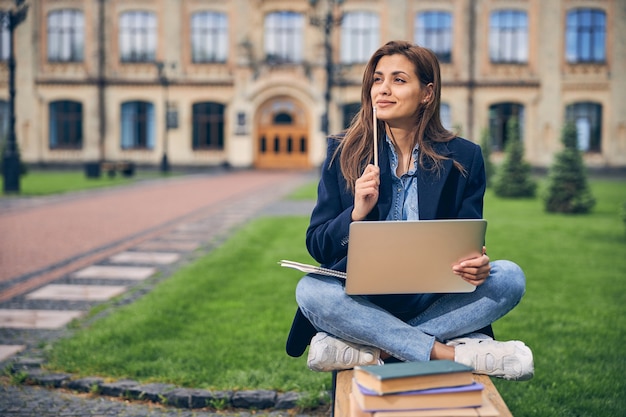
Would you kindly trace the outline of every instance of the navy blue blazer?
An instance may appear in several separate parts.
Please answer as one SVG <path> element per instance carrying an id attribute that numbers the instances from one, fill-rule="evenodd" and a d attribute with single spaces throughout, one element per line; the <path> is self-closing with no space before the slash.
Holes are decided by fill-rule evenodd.
<path id="1" fill-rule="evenodd" d="M 486 183 L 484 163 L 480 146 L 470 141 L 458 137 L 448 142 L 433 144 L 436 152 L 451 159 L 445 160 L 440 171 L 432 171 L 418 166 L 418 194 L 419 216 L 421 220 L 471 218 L 483 218 L 483 201 Z M 327 157 L 322 167 L 317 199 L 306 234 L 306 245 L 312 257 L 324 267 L 345 271 L 347 263 L 347 249 L 349 228 L 354 201 L 354 197 L 347 186 L 339 165 L 339 155 L 331 160 L 340 140 L 330 138 L 328 142 Z M 392 176 L 388 154 L 389 146 L 385 140 L 379 154 L 380 175 L 381 179 L 378 202 L 366 220 L 385 220 L 392 205 Z M 287 341 L 286 349 L 288 354 L 295 357 L 302 356 L 316 330 L 298 308 Z M 466 172 L 462 173 L 454 166 L 452 159 L 458 162 L 465 168 Z"/>

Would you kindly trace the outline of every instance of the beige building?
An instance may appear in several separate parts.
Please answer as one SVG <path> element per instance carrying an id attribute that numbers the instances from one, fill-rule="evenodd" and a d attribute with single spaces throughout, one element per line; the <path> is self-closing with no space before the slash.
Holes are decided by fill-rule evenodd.
<path id="1" fill-rule="evenodd" d="M 158 166 L 165 154 L 171 166 L 212 166 L 225 164 L 236 167 L 283 168 L 320 166 L 325 154 L 325 131 L 333 133 L 343 129 L 359 106 L 361 78 L 365 62 L 377 47 L 392 39 L 405 39 L 434 49 L 443 64 L 442 117 L 445 125 L 477 143 L 488 127 L 496 159 L 507 140 L 506 121 L 513 116 L 519 117 L 528 162 L 546 168 L 560 147 L 560 130 L 567 119 L 577 123 L 580 147 L 589 167 L 626 168 L 626 0 L 161 0 L 29 0 L 28 18 L 15 29 L 16 81 L 16 134 L 23 162 L 35 164 L 82 164 L 90 161 L 129 160 L 141 165 Z M 8 80 L 9 30 L 5 24 L 0 36 L 0 127 L 6 135 L 9 93 Z M 11 10 L 15 1 L 0 0 L 0 9 Z"/>

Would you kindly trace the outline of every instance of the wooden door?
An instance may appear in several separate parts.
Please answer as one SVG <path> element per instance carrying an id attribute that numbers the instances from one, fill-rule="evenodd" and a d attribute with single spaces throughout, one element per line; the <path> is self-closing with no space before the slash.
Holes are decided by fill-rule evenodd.
<path id="1" fill-rule="evenodd" d="M 257 127 L 255 167 L 263 169 L 301 169 L 310 167 L 308 152 L 309 145 L 307 124 L 304 111 L 296 102 L 288 98 L 278 98 L 268 102 L 260 108 Z"/>

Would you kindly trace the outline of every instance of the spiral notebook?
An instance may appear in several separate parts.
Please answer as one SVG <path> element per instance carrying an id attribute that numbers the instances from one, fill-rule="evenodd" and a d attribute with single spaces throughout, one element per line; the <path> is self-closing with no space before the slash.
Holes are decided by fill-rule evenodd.
<path id="1" fill-rule="evenodd" d="M 485 239 L 487 223 L 485 219 L 455 219 L 449 220 L 393 221 L 364 221 L 351 223 L 349 235 L 347 273 L 286 260 L 280 262 L 281 266 L 294 268 L 306 273 L 316 273 L 345 279 L 345 292 L 352 295 L 381 294 L 441 293 L 472 292 L 476 288 L 452 272 L 452 266 L 462 260 L 481 255 Z"/>

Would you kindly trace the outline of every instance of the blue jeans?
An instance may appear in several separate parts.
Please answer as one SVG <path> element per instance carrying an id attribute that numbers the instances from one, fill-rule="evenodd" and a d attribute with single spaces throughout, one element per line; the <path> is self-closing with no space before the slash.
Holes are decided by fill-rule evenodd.
<path id="1" fill-rule="evenodd" d="M 296 287 L 296 300 L 302 312 L 318 331 L 323 331 L 346 341 L 377 347 L 394 357 L 403 361 L 427 361 L 436 340 L 441 342 L 476 331 L 492 323 L 506 314 L 518 304 L 525 292 L 525 276 L 520 267 L 512 262 L 504 260 L 492 261 L 490 277 L 472 293 L 356 296 L 345 295 L 342 280 L 331 277 L 310 274 L 303 277 Z"/>

